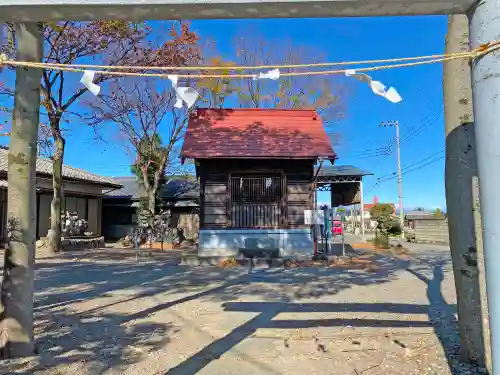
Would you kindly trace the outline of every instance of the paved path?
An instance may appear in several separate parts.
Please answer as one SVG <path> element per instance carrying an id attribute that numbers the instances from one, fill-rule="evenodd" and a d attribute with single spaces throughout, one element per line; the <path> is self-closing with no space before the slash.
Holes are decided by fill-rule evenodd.
<path id="1" fill-rule="evenodd" d="M 137 262 L 133 253 L 122 250 L 107 250 L 88 257 L 40 261 L 37 266 L 36 333 L 40 357 L 4 363 L 0 366 L 0 373 L 49 374 L 107 374 L 178 375 L 203 374 L 209 375 L 298 374 L 450 374 L 448 360 L 453 368 L 456 342 L 454 317 L 455 301 L 449 255 L 447 247 L 413 247 L 414 259 L 410 261 L 379 256 L 361 257 L 374 266 L 367 268 L 330 268 L 324 267 L 259 270 L 249 277 L 243 268 L 224 269 L 213 267 L 181 267 L 177 265 L 178 254 L 147 256 Z"/>

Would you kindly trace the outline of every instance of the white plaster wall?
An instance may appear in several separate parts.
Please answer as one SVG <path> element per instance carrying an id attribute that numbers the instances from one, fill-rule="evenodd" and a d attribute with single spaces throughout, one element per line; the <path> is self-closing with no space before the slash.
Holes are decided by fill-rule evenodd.
<path id="1" fill-rule="evenodd" d="M 51 207 L 52 195 L 46 194 L 40 194 L 39 199 L 40 199 L 38 217 L 38 237 L 46 237 L 48 233 L 50 226 Z"/>
<path id="2" fill-rule="evenodd" d="M 100 222 L 101 218 L 101 213 L 99 208 L 99 204 L 100 198 L 95 198 L 93 199 L 89 198 L 88 203 L 88 230 L 96 235 L 101 235 L 101 226 Z"/>
<path id="3" fill-rule="evenodd" d="M 260 229 L 223 229 L 219 230 L 201 229 L 199 241 L 199 256 L 239 256 L 239 248 L 279 248 L 280 256 L 293 258 L 297 257 L 312 256 L 313 252 L 313 243 L 309 227 L 305 229 L 272 229 L 268 230 Z"/>

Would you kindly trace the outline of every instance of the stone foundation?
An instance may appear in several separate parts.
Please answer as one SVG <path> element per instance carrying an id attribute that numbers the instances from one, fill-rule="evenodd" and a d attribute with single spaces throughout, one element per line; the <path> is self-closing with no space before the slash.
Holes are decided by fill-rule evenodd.
<path id="1" fill-rule="evenodd" d="M 92 249 L 102 248 L 105 247 L 104 240 L 104 236 L 88 236 L 90 237 L 70 238 L 62 238 L 62 245 L 63 251 L 75 250 Z"/>
<path id="2" fill-rule="evenodd" d="M 279 257 L 290 258 L 300 258 L 313 256 L 313 242 L 309 228 L 302 229 L 213 229 L 200 229 L 198 257 L 238 257 L 241 248 L 256 249 L 279 249 Z"/>

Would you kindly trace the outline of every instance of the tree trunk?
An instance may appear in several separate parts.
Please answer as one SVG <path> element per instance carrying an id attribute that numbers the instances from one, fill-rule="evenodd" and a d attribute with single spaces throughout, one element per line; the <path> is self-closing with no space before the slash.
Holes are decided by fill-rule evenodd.
<path id="1" fill-rule="evenodd" d="M 33 318 L 34 266 L 36 231 L 36 169 L 37 141 L 39 118 L 41 69 L 16 68 L 16 87 L 13 120 L 8 159 L 8 221 L 7 225 L 9 242 L 5 255 L 4 272 L 1 295 L 0 334 L 0 354 L 2 358 L 34 355 Z M 22 23 L 16 25 L 16 35 L 18 39 L 17 58 L 21 61 L 41 62 L 43 48 L 42 39 L 42 23 Z"/>
<path id="2" fill-rule="evenodd" d="M 478 266 L 478 253 L 482 253 L 482 245 L 478 244 L 475 232 L 472 180 L 477 173 L 472 101 L 471 79 L 469 61 L 464 58 L 445 62 L 444 67 L 443 85 L 445 110 L 446 156 L 445 181 L 450 243 L 457 299 L 462 354 L 464 360 L 484 366 L 486 362 L 485 342 L 483 336 L 483 322 L 481 306 L 480 287 L 481 279 Z M 446 39 L 446 53 L 452 53 L 469 51 L 468 20 L 465 15 L 451 15 L 448 22 L 448 33 Z"/>
<path id="3" fill-rule="evenodd" d="M 156 192 L 154 191 L 149 191 L 148 194 L 148 208 L 150 212 L 151 217 L 153 218 L 155 214 L 156 210 Z"/>
<path id="4" fill-rule="evenodd" d="M 49 250 L 51 254 L 54 254 L 61 251 L 61 205 L 63 197 L 61 184 L 62 176 L 62 170 L 65 146 L 65 141 L 59 131 L 59 119 L 56 119 L 57 123 L 51 126 L 56 127 L 55 135 L 55 148 L 56 148 L 52 163 L 53 171 L 53 198 L 51 204 L 51 225 L 48 236 L 49 240 Z"/>

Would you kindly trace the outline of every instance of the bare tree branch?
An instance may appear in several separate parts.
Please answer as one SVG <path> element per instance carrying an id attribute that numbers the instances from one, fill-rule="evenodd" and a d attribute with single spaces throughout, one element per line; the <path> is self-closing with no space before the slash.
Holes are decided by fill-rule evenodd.
<path id="1" fill-rule="evenodd" d="M 345 89 L 339 78 L 332 76 L 310 77 L 298 77 L 282 76 L 279 81 L 246 79 L 233 82 L 227 85 L 222 85 L 218 80 L 207 80 L 203 83 L 209 92 L 210 103 L 216 103 L 222 107 L 226 98 L 231 96 L 243 106 L 257 108 L 314 108 L 322 118 L 323 122 L 328 126 L 344 116 L 345 107 L 344 103 Z M 236 62 L 224 62 L 220 59 L 212 58 L 211 63 L 217 65 L 230 67 L 236 65 L 252 66 L 261 65 L 286 65 L 310 63 L 317 62 L 321 51 L 314 51 L 299 45 L 287 43 L 278 40 L 268 41 L 252 32 L 251 36 L 240 36 L 235 39 L 235 50 Z M 281 69 L 285 72 L 293 72 L 295 69 Z"/>

